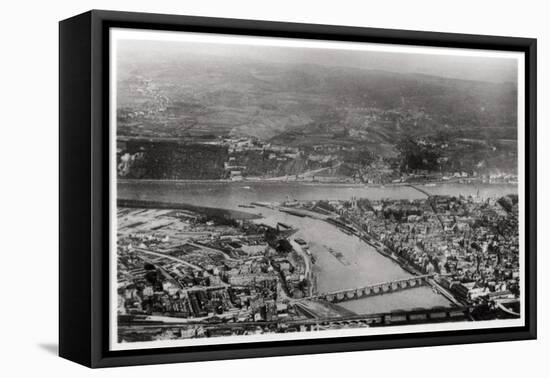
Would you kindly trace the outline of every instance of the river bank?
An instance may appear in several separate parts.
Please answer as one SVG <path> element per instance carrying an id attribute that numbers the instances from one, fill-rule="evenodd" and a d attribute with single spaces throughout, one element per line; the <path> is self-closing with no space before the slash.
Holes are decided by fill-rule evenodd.
<path id="1" fill-rule="evenodd" d="M 375 188 L 398 187 L 414 185 L 423 186 L 443 185 L 448 184 L 471 185 L 503 185 L 518 186 L 515 182 L 504 183 L 486 182 L 479 178 L 454 178 L 446 180 L 424 180 L 400 182 L 393 182 L 381 184 L 369 183 L 361 183 L 337 180 L 331 181 L 297 180 L 284 180 L 256 178 L 243 178 L 242 180 L 220 179 L 202 179 L 198 180 L 190 179 L 135 179 L 117 178 L 117 184 L 147 183 L 196 184 L 231 184 L 240 185 L 249 183 L 256 184 L 296 184 L 320 186 L 334 186 Z"/>

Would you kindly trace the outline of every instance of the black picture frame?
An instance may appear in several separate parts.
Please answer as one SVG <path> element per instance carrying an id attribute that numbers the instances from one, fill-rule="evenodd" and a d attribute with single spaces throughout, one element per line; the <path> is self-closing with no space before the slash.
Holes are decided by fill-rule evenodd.
<path id="1" fill-rule="evenodd" d="M 59 213 L 59 355 L 89 367 L 101 367 L 257 357 L 457 344 L 536 339 L 536 85 L 536 39 L 396 30 L 305 24 L 92 10 L 60 22 L 59 27 L 59 173 Z M 110 351 L 108 345 L 109 213 L 108 209 L 109 183 L 109 94 L 109 46 L 108 31 L 110 27 L 314 39 L 461 48 L 518 51 L 525 53 L 525 173 L 526 203 L 525 210 L 526 249 L 525 260 L 526 274 L 525 327 L 432 332 L 254 343 L 116 351 Z"/>

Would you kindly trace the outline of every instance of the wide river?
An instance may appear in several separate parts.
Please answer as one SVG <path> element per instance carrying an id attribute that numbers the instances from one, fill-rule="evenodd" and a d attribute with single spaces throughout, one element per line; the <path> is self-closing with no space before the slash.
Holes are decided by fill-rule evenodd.
<path id="1" fill-rule="evenodd" d="M 396 263 L 380 254 L 372 247 L 353 236 L 347 235 L 334 226 L 321 220 L 307 217 L 300 217 L 262 207 L 244 208 L 238 206 L 255 202 L 281 202 L 289 200 L 347 200 L 353 196 L 375 200 L 386 198 L 393 199 L 412 199 L 423 198 L 427 196 L 416 189 L 406 186 L 371 187 L 355 185 L 327 184 L 247 182 L 181 182 L 119 181 L 117 186 L 118 198 L 174 202 L 251 212 L 263 216 L 256 221 L 274 226 L 278 221 L 300 229 L 294 237 L 301 237 L 309 243 L 310 250 L 317 260 L 314 266 L 318 293 L 358 287 L 412 276 Z M 426 286 L 407 290 L 400 292 L 341 303 L 341 306 L 357 313 L 374 313 L 419 307 L 447 306 L 449 301 Z M 432 194 L 463 195 L 477 195 L 483 198 L 500 196 L 517 192 L 517 185 L 451 184 L 439 184 L 435 186 L 419 186 L 423 190 Z M 337 259 L 329 250 L 340 252 L 344 258 Z"/>

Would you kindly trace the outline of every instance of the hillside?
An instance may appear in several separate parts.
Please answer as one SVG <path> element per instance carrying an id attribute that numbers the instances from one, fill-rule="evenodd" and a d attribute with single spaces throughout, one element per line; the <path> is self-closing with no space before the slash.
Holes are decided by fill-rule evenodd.
<path id="1" fill-rule="evenodd" d="M 120 61 L 118 88 L 118 136 L 187 139 L 229 137 L 252 137 L 267 143 L 303 149 L 333 145 L 367 150 L 380 158 L 390 159 L 409 154 L 399 149 L 399 143 L 405 140 L 437 139 L 444 144 L 451 144 L 450 152 L 436 155 L 447 159 L 442 166 L 440 158 L 438 168 L 473 170 L 477 167 L 514 170 L 517 130 L 517 92 L 513 83 L 495 83 L 452 79 L 416 74 L 401 74 L 377 70 L 342 67 L 331 67 L 312 64 L 285 64 L 258 62 L 240 62 L 208 56 L 184 56 L 177 59 L 161 56 L 155 60 L 134 58 Z M 418 168 L 434 169 L 435 164 L 419 164 Z M 471 161 L 464 165 L 459 160 L 467 154 Z M 288 170 L 289 175 L 297 173 L 294 168 Z"/>

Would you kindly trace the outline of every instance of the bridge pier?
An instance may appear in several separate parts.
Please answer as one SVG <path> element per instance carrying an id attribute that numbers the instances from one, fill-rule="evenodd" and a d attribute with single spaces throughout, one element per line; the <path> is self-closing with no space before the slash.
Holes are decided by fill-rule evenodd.
<path id="1" fill-rule="evenodd" d="M 352 300 L 356 298 L 356 292 L 354 291 L 348 291 L 347 293 L 346 291 L 344 295 L 345 299 Z"/>

